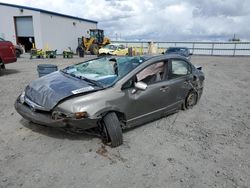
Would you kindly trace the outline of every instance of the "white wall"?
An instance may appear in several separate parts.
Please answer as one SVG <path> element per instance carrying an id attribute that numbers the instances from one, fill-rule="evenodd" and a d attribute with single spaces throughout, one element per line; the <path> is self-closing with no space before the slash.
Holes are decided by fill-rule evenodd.
<path id="1" fill-rule="evenodd" d="M 59 16 L 47 14 L 48 13 L 41 13 L 41 25 L 42 33 L 43 47 L 46 48 L 47 46 L 52 49 L 57 49 L 58 54 L 59 53 L 63 53 L 62 52 L 65 48 L 70 47 L 75 52 L 76 49 L 78 45 L 78 38 L 82 36 L 88 36 L 87 31 L 89 31 L 89 29 L 96 29 L 98 24 L 94 23 L 88 22 Z M 74 21 L 75 25 L 72 25 Z"/>
<path id="2" fill-rule="evenodd" d="M 40 12 L 25 9 L 24 8 L 22 13 L 19 8 L 12 7 L 1 5 L 0 6 L 0 21 L 1 25 L 0 30 L 0 37 L 5 38 L 3 39 L 11 41 L 14 44 L 16 44 L 16 36 L 15 29 L 14 16 L 32 16 L 33 20 L 34 35 L 35 37 L 36 46 L 39 48 L 43 46 L 41 34 L 40 14 Z"/>
<path id="3" fill-rule="evenodd" d="M 46 48 L 47 46 L 51 49 L 56 49 L 59 54 L 66 48 L 69 47 L 75 52 L 78 44 L 78 38 L 82 36 L 88 36 L 87 31 L 90 29 L 97 29 L 97 24 L 92 22 L 82 21 L 75 19 L 54 15 L 31 10 L 25 9 L 24 8 L 22 13 L 19 8 L 0 5 L 0 24 L 1 22 L 0 31 L 0 37 L 10 41 L 16 44 L 16 42 L 14 16 L 32 16 L 33 20 L 34 36 L 35 38 L 36 48 Z M 75 22 L 75 25 L 72 24 Z"/>

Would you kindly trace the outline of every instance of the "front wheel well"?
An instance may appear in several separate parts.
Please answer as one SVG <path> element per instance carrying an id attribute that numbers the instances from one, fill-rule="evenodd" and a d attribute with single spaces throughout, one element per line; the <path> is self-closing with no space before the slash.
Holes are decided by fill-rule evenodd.
<path id="1" fill-rule="evenodd" d="M 109 113 L 113 112 L 117 115 L 118 119 L 120 122 L 122 127 L 124 127 L 126 123 L 126 115 L 123 113 L 118 111 L 112 110 L 104 112 L 99 116 L 103 117 L 100 119 L 102 119 Z"/>
<path id="2" fill-rule="evenodd" d="M 5 69 L 5 65 L 0 56 L 0 70 L 3 69 Z"/>

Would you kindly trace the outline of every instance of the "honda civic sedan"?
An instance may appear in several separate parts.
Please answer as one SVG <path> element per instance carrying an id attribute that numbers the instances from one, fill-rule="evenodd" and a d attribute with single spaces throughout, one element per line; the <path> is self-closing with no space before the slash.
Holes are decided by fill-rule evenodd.
<path id="1" fill-rule="evenodd" d="M 157 55 L 159 56 L 113 57 L 105 57 L 94 59 L 70 66 L 61 70 L 42 77 L 31 82 L 17 99 L 15 103 L 15 107 L 18 113 L 24 118 L 34 123 L 48 126 L 69 128 L 88 129 L 95 128 L 100 131 L 103 141 L 113 147 L 120 146 L 123 142 L 122 130 L 128 128 L 143 124 L 163 117 L 176 112 L 181 109 L 187 109 L 192 107 L 197 103 L 201 96 L 203 89 L 204 76 L 201 67 L 197 68 L 193 65 L 186 58 L 176 55 Z"/>

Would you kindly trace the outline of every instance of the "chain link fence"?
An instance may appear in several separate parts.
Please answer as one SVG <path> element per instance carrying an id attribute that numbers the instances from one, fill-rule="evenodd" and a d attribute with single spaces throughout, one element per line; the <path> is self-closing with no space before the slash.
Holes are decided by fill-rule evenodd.
<path id="1" fill-rule="evenodd" d="M 232 56 L 250 56 L 250 42 L 154 42 L 154 43 L 157 47 L 157 52 L 160 53 L 165 52 L 167 48 L 172 47 L 185 47 L 189 48 L 191 53 L 195 55 L 211 55 Z M 143 54 L 148 52 L 148 50 L 149 42 L 141 41 L 111 41 L 114 43 L 118 43 L 123 44 L 127 47 L 133 47 L 135 50 L 137 54 Z"/>

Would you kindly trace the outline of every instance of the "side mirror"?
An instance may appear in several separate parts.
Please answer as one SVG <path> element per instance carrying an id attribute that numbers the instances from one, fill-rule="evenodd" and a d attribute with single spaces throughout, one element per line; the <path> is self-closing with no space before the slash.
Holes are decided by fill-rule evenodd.
<path id="1" fill-rule="evenodd" d="M 193 53 L 189 53 L 190 56 L 194 54 Z"/>
<path id="2" fill-rule="evenodd" d="M 136 93 L 137 90 L 142 90 L 142 91 L 146 90 L 146 89 L 148 85 L 146 83 L 139 81 L 140 82 L 135 82 L 134 87 L 135 87 L 132 91 L 133 94 Z"/>

